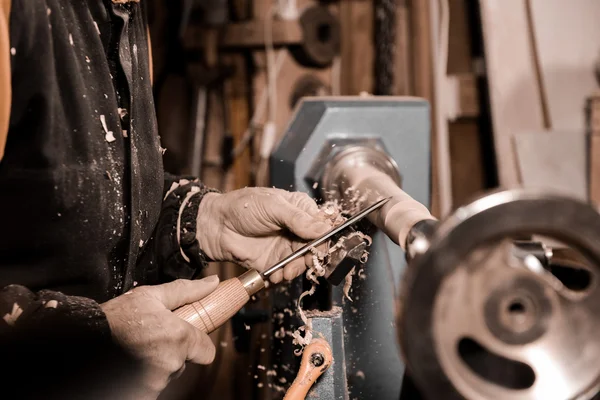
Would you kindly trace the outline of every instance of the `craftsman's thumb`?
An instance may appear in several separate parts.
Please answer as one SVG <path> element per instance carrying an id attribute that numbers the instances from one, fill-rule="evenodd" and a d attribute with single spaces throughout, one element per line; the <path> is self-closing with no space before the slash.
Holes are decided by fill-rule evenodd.
<path id="1" fill-rule="evenodd" d="M 214 291 L 217 287 L 219 283 L 219 279 L 217 275 L 213 275 L 199 280 L 191 280 L 181 279 L 165 284 L 153 287 L 153 293 L 164 305 L 167 309 L 172 310 L 182 306 L 202 299 Z"/>

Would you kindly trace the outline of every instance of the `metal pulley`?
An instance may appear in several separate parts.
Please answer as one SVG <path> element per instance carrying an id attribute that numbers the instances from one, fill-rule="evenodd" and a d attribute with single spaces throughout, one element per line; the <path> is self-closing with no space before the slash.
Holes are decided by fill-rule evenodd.
<path id="1" fill-rule="evenodd" d="M 338 53 L 340 49 L 340 23 L 336 16 L 332 14 L 326 6 L 312 6 L 305 9 L 301 15 L 299 21 L 302 31 L 303 40 L 301 44 L 290 46 L 290 51 L 295 60 L 300 64 L 309 67 L 325 67 L 331 64 Z"/>
<path id="2" fill-rule="evenodd" d="M 506 400 L 591 399 L 600 391 L 600 214 L 588 205 L 570 198 L 522 190 L 493 193 L 460 208 L 435 228 L 428 241 L 413 257 L 403 279 L 397 318 L 399 339 L 409 374 L 426 397 L 432 399 L 499 399 Z M 561 247 L 554 250 L 513 240 L 524 235 L 538 235 L 560 242 Z"/>

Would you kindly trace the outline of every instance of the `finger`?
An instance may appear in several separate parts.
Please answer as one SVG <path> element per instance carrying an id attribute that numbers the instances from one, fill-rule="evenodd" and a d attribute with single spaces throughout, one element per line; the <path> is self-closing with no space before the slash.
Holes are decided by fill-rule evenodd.
<path id="1" fill-rule="evenodd" d="M 304 257 L 304 262 L 307 267 L 312 267 L 313 265 L 313 254 L 309 252 Z"/>
<path id="2" fill-rule="evenodd" d="M 321 215 L 320 210 L 316 202 L 309 196 L 305 193 L 301 192 L 287 192 L 284 196 L 289 202 L 313 216 L 315 217 Z"/>
<path id="3" fill-rule="evenodd" d="M 295 260 L 284 267 L 283 271 L 283 275 L 284 279 L 290 281 L 294 279 L 302 274 L 306 268 L 304 258 L 299 259 Z"/>
<path id="4" fill-rule="evenodd" d="M 187 359 L 192 362 L 197 364 L 206 365 L 213 362 L 216 354 L 216 349 L 212 341 L 208 335 L 190 325 L 189 326 L 189 335 L 190 340 L 188 342 L 189 345 Z"/>
<path id="5" fill-rule="evenodd" d="M 313 264 L 313 254 L 312 252 L 308 252 L 302 257 L 303 263 L 303 267 L 311 267 Z M 294 242 L 291 242 L 291 251 L 294 252 L 303 247 L 306 243 L 296 241 L 292 241 Z M 324 245 L 320 245 L 322 246 L 317 247 L 318 250 L 320 248 Z"/>
<path id="6" fill-rule="evenodd" d="M 172 310 L 181 306 L 200 300 L 215 290 L 219 283 L 219 277 L 214 275 L 203 279 L 197 280 L 192 280 L 180 279 L 166 284 L 149 287 L 148 292 L 162 302 L 167 309 Z"/>
<path id="7" fill-rule="evenodd" d="M 300 208 L 295 206 L 284 199 L 282 199 L 272 206 L 269 211 L 274 223 L 287 229 L 297 236 L 305 240 L 309 240 L 314 239 L 326 233 L 331 229 L 330 225 L 319 219 L 312 216 L 308 213 Z"/>
<path id="8" fill-rule="evenodd" d="M 283 279 L 283 272 L 282 270 L 278 270 L 271 275 L 270 279 L 272 283 L 276 284 L 282 281 Z"/>
<path id="9" fill-rule="evenodd" d="M 171 376 L 171 380 L 175 380 L 181 377 L 186 369 L 186 364 L 184 363 L 179 370 L 172 374 Z"/>

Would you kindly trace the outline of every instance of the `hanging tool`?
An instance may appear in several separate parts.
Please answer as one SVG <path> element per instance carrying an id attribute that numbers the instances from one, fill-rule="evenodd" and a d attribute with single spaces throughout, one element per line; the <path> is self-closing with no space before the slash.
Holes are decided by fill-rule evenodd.
<path id="1" fill-rule="evenodd" d="M 301 365 L 296 378 L 285 395 L 284 400 L 304 400 L 312 386 L 321 375 L 330 367 L 333 362 L 333 357 L 331 348 L 329 344 L 325 339 L 317 338 L 312 340 L 310 344 L 304 349 Z"/>
<path id="2" fill-rule="evenodd" d="M 232 317 L 249 301 L 250 297 L 265 287 L 267 279 L 275 272 L 291 262 L 303 256 L 311 250 L 325 243 L 330 239 L 349 227 L 360 221 L 372 212 L 378 209 L 388 202 L 389 198 L 384 198 L 365 209 L 319 238 L 312 241 L 260 274 L 255 270 L 249 270 L 240 276 L 220 283 L 216 290 L 202 300 L 178 308 L 173 312 L 178 316 L 204 332 L 211 333 Z"/>

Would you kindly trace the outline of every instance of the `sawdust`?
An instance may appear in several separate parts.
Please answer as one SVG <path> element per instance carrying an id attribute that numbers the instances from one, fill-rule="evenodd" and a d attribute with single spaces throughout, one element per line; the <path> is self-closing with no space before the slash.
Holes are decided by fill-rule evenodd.
<path id="1" fill-rule="evenodd" d="M 302 293 L 299 298 L 297 304 L 297 312 L 304 325 L 297 328 L 294 332 L 288 333 L 293 339 L 293 344 L 300 347 L 294 350 L 295 356 L 301 356 L 305 346 L 311 342 L 313 337 L 312 319 L 308 317 L 302 307 L 302 300 L 306 297 L 314 294 L 319 283 L 318 278 L 324 276 L 326 272 L 326 268 L 330 261 L 329 255 L 335 251 L 343 247 L 345 241 L 352 237 L 358 236 L 367 242 L 368 246 L 372 244 L 372 239 L 361 232 L 353 232 L 348 235 L 341 237 L 332 247 L 328 244 L 326 249 L 322 251 L 316 248 L 311 248 L 312 258 L 313 265 L 307 269 L 305 276 L 312 284 L 310 289 Z M 320 207 L 322 213 L 336 226 L 341 224 L 348 219 L 344 216 L 345 213 L 352 214 L 348 212 L 336 201 L 328 201 Z M 345 298 L 352 301 L 349 294 L 355 272 L 355 267 L 346 277 L 343 291 Z M 367 262 L 369 252 L 365 251 L 361 258 L 361 262 Z M 356 201 L 361 200 L 358 196 Z"/>
<path id="2" fill-rule="evenodd" d="M 332 318 L 341 314 L 342 312 L 342 308 L 338 306 L 334 306 L 329 310 L 324 311 L 318 310 L 313 310 L 307 311 L 305 312 L 308 318 Z"/>

